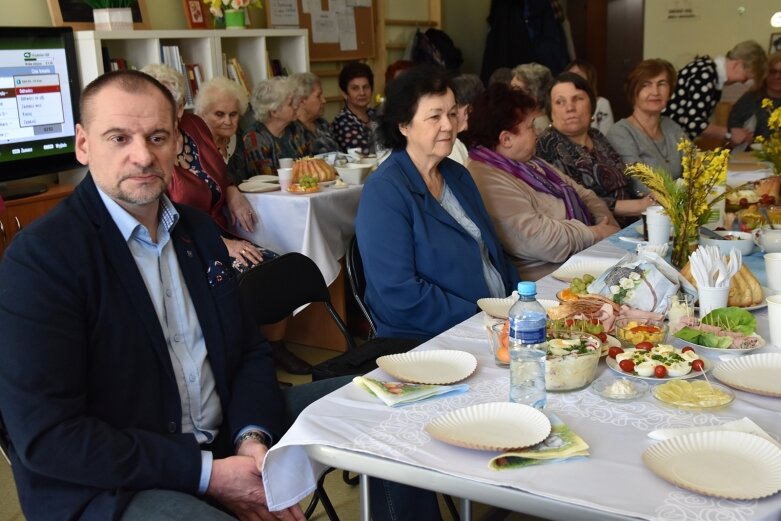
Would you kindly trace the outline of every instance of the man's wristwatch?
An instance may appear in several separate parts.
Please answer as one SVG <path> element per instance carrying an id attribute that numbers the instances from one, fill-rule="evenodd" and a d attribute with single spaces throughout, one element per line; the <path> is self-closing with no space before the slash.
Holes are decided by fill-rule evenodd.
<path id="1" fill-rule="evenodd" d="M 727 142 L 730 142 L 732 137 L 732 135 L 731 131 L 728 130 L 724 135 L 724 137 Z"/>
<path id="2" fill-rule="evenodd" d="M 269 437 L 265 433 L 258 431 L 252 430 L 254 431 L 249 431 L 240 436 L 236 443 L 237 449 L 245 440 L 252 439 L 257 441 L 268 447 L 271 445 Z"/>

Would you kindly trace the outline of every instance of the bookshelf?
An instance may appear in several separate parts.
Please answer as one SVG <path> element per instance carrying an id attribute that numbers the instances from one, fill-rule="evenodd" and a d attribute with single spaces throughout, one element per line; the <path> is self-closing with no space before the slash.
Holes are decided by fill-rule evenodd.
<path id="1" fill-rule="evenodd" d="M 243 68 L 250 89 L 259 81 L 273 75 L 268 69 L 268 63 L 272 60 L 278 60 L 289 73 L 309 71 L 309 53 L 307 43 L 307 31 L 303 29 L 250 29 L 239 31 L 215 30 L 176 30 L 90 31 L 78 31 L 74 33 L 77 52 L 79 57 L 79 73 L 82 88 L 107 70 L 104 65 L 104 49 L 110 59 L 122 59 L 129 67 L 139 69 L 151 63 L 162 63 L 162 46 L 176 46 L 184 64 L 199 65 L 203 81 L 225 74 L 224 66 L 233 58 L 237 59 Z"/>

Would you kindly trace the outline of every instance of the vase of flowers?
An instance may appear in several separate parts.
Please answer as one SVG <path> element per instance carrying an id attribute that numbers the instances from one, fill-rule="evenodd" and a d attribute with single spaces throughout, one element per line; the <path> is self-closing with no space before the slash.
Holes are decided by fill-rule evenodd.
<path id="1" fill-rule="evenodd" d="M 724 198 L 724 191 L 718 189 L 726 184 L 729 149 L 718 149 L 711 151 L 702 151 L 689 140 L 683 139 L 678 143 L 678 150 L 682 152 L 682 178 L 674 181 L 667 171 L 652 168 L 647 165 L 639 163 L 628 166 L 625 173 L 639 180 L 651 190 L 656 201 L 670 218 L 673 228 L 673 243 L 671 261 L 674 266 L 680 269 L 686 264 L 693 245 L 696 249 L 699 227 L 707 223 L 711 215 L 712 208 Z"/>
<path id="2" fill-rule="evenodd" d="M 781 107 L 775 108 L 772 99 L 765 98 L 762 102 L 762 107 L 769 112 L 768 125 L 770 132 L 768 137 L 759 136 L 754 140 L 761 145 L 761 149 L 755 151 L 755 156 L 761 160 L 770 162 L 773 166 L 775 175 L 781 175 Z"/>
<path id="3" fill-rule="evenodd" d="M 215 24 L 225 27 L 227 29 L 243 29 L 245 25 L 246 8 L 251 7 L 261 8 L 262 4 L 260 0 L 204 0 L 215 20 Z"/>
<path id="4" fill-rule="evenodd" d="M 95 25 L 95 29 L 99 31 L 122 30 L 133 30 L 133 17 L 131 7 L 137 0 L 85 0 L 83 1 L 93 9 L 93 17 Z"/>

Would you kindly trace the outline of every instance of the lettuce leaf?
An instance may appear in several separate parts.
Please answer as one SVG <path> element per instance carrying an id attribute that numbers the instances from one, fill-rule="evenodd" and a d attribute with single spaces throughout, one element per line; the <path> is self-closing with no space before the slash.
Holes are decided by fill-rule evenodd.
<path id="1" fill-rule="evenodd" d="M 684 327 L 673 335 L 687 342 L 707 347 L 724 349 L 729 348 L 732 344 L 732 338 L 728 336 L 720 336 L 713 333 L 704 332 L 698 329 L 691 327 Z"/>
<path id="2" fill-rule="evenodd" d="M 701 319 L 703 323 L 720 327 L 729 331 L 742 333 L 746 335 L 753 333 L 756 329 L 756 320 L 752 313 L 742 308 L 736 307 L 727 307 L 715 309 Z"/>

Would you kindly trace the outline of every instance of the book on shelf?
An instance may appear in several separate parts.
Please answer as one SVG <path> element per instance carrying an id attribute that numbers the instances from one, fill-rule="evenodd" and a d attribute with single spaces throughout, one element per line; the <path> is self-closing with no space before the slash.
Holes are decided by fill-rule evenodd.
<path id="1" fill-rule="evenodd" d="M 200 83 L 198 81 L 196 76 L 195 69 L 196 64 L 185 64 L 186 72 L 187 72 L 186 79 L 189 84 L 190 90 L 194 99 L 198 92 Z"/>
<path id="2" fill-rule="evenodd" d="M 239 60 L 235 57 L 230 59 L 230 64 L 232 64 L 234 68 L 239 82 L 247 93 L 251 92 L 252 85 L 248 80 L 243 68 Z"/>

